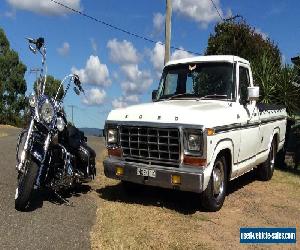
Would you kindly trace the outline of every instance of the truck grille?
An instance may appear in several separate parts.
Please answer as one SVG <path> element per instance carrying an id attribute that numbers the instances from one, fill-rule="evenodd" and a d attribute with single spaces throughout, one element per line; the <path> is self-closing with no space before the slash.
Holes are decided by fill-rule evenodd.
<path id="1" fill-rule="evenodd" d="M 126 158 L 136 159 L 138 161 L 156 162 L 171 163 L 178 163 L 180 159 L 180 139 L 179 130 L 174 128 L 162 128 L 148 127 L 126 126 L 120 126 L 120 139 L 121 145 L 123 152 L 123 156 Z"/>

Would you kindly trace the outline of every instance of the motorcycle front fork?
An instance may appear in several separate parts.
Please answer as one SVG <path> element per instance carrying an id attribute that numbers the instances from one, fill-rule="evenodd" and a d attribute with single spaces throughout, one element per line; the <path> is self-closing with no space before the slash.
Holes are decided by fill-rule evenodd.
<path id="1" fill-rule="evenodd" d="M 25 161 L 27 157 L 27 153 L 29 145 L 29 141 L 32 133 L 34 123 L 34 119 L 32 119 L 30 123 L 30 124 L 27 135 L 23 150 L 22 150 L 20 162 L 16 165 L 17 171 L 22 171 Z"/>
<path id="2" fill-rule="evenodd" d="M 41 183 L 39 182 L 41 182 L 41 178 L 45 165 L 45 163 L 44 165 L 46 159 L 48 150 L 51 140 L 51 133 L 48 133 L 47 137 L 45 141 L 44 147 L 43 148 L 44 152 L 43 156 L 39 170 L 36 181 L 35 189 L 39 188 Z"/>

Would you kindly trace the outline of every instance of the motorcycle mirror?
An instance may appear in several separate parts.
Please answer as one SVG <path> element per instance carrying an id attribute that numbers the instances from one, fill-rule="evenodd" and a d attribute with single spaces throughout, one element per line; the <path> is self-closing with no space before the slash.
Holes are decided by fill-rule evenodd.
<path id="1" fill-rule="evenodd" d="M 29 48 L 35 55 L 37 51 L 32 45 L 29 45 Z"/>
<path id="2" fill-rule="evenodd" d="M 74 92 L 78 95 L 80 95 L 80 91 L 75 87 L 74 88 Z"/>

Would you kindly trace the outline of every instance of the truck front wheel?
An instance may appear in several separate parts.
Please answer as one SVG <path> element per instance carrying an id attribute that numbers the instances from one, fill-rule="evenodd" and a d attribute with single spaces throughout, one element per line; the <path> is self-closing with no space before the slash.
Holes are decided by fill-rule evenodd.
<path id="1" fill-rule="evenodd" d="M 211 211 L 219 211 L 222 206 L 224 202 L 226 194 L 227 184 L 227 168 L 226 161 L 224 156 L 218 156 L 214 164 L 211 176 L 208 185 L 206 189 L 201 195 L 201 204 L 206 210 Z"/>

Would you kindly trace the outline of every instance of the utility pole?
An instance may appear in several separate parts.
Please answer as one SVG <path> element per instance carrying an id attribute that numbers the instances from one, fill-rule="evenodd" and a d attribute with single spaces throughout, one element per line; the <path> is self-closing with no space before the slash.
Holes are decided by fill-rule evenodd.
<path id="1" fill-rule="evenodd" d="M 68 107 L 71 107 L 72 113 L 71 112 L 72 116 L 72 123 L 74 126 L 73 114 L 73 110 L 75 106 L 76 105 L 68 105 Z"/>
<path id="2" fill-rule="evenodd" d="M 166 9 L 165 26 L 165 49 L 164 66 L 170 59 L 170 52 L 171 34 L 171 21 L 172 5 L 171 0 L 166 0 Z"/>

